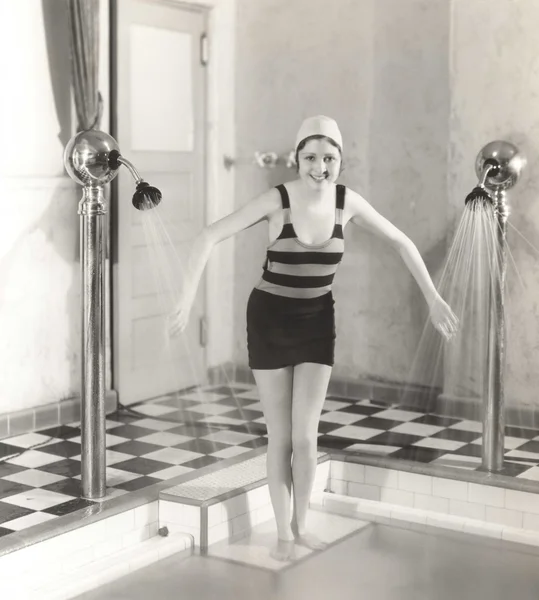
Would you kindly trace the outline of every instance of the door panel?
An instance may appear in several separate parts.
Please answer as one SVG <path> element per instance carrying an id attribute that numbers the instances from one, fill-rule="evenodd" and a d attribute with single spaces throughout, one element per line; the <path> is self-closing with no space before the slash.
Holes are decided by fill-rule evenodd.
<path id="1" fill-rule="evenodd" d="M 205 354 L 199 338 L 200 320 L 204 315 L 204 281 L 201 281 L 187 333 L 177 339 L 168 339 L 167 318 L 181 289 L 182 281 L 181 261 L 185 259 L 190 241 L 204 225 L 204 157 L 206 88 L 204 67 L 200 60 L 200 39 L 206 28 L 206 12 L 148 0 L 118 0 L 116 5 L 115 84 L 115 124 L 113 130 L 122 154 L 133 163 L 142 178 L 162 191 L 163 199 L 156 212 L 140 213 L 130 203 L 136 184 L 125 168 L 120 169 L 115 185 L 113 233 L 117 236 L 113 270 L 114 350 L 114 386 L 122 403 L 126 404 L 162 395 L 198 383 L 205 372 Z M 149 244 L 144 233 L 144 221 L 151 221 L 159 237 Z"/>

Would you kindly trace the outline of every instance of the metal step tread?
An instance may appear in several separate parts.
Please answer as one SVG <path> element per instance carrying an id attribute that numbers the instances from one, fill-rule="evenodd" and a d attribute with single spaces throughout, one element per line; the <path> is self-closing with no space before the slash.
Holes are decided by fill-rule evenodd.
<path id="1" fill-rule="evenodd" d="M 161 491 L 159 495 L 159 499 L 196 505 L 209 504 L 245 491 L 249 488 L 255 487 L 265 482 L 267 476 L 266 467 L 266 452 L 257 456 L 213 472 L 205 474 Z M 322 452 L 318 452 L 318 462 L 329 459 L 329 454 Z"/>

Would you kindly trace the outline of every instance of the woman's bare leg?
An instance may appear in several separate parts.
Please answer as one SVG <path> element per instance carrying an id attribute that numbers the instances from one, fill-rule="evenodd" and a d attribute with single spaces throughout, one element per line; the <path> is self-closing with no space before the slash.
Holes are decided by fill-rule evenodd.
<path id="1" fill-rule="evenodd" d="M 267 474 L 269 491 L 276 522 L 278 535 L 277 547 L 271 553 L 272 557 L 278 560 L 285 561 L 293 557 L 294 537 L 291 527 L 291 490 L 292 472 L 291 468 L 292 446 L 292 401 L 293 367 L 286 367 L 281 369 L 271 370 L 253 370 L 254 377 L 257 385 L 268 432 L 267 465 Z"/>
<path id="2" fill-rule="evenodd" d="M 316 473 L 318 428 L 321 413 L 326 395 L 332 368 L 327 365 L 312 363 L 303 363 L 294 367 L 292 410 L 292 443 L 293 451 L 292 470 L 294 511 L 291 526 L 297 542 L 312 549 L 321 549 L 326 545 L 306 530 L 306 521 L 309 503 Z"/>

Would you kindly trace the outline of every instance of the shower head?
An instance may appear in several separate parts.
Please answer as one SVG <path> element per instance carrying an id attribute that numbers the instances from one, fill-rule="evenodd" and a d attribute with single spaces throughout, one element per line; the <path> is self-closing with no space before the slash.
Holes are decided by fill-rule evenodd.
<path id="1" fill-rule="evenodd" d="M 161 202 L 162 194 L 158 189 L 144 182 L 132 164 L 120 154 L 119 147 L 115 139 L 108 134 L 96 129 L 90 129 L 79 132 L 71 138 L 64 150 L 64 164 L 68 173 L 73 180 L 87 188 L 100 188 L 107 184 L 115 178 L 122 164 L 127 167 L 134 178 L 137 186 L 132 202 L 137 210 L 145 210 L 153 208 Z"/>
<path id="2" fill-rule="evenodd" d="M 487 191 L 484 186 L 479 184 L 467 195 L 465 201 L 465 206 L 471 203 L 473 208 L 474 208 L 480 205 L 483 206 L 488 203 L 493 204 L 494 202 L 491 196 Z"/>
<path id="3" fill-rule="evenodd" d="M 119 151 L 113 150 L 109 155 L 109 163 L 111 167 L 117 169 L 122 163 L 129 170 L 136 182 L 136 190 L 133 196 L 132 201 L 133 206 L 139 210 L 148 210 L 155 207 L 161 202 L 162 196 L 160 190 L 155 187 L 151 186 L 141 178 L 132 163 L 120 155 Z"/>
<path id="4" fill-rule="evenodd" d="M 148 210 L 155 207 L 161 202 L 162 196 L 160 190 L 155 187 L 151 186 L 145 181 L 140 181 L 137 185 L 136 191 L 133 196 L 132 200 L 133 206 L 139 210 Z"/>
<path id="5" fill-rule="evenodd" d="M 497 162 L 491 159 L 487 159 L 484 164 L 480 180 L 476 186 L 467 196 L 465 200 L 465 205 L 472 203 L 473 209 L 480 205 L 483 206 L 487 203 L 494 204 L 494 201 L 491 195 L 486 188 L 485 184 L 487 177 L 496 175 L 499 171 L 499 166 Z"/>

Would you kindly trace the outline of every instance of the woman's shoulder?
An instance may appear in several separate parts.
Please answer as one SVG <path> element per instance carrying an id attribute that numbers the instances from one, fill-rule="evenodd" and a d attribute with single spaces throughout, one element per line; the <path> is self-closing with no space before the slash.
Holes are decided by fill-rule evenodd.
<path id="1" fill-rule="evenodd" d="M 294 179 L 289 181 L 281 183 L 274 188 L 272 189 L 276 189 L 278 190 L 283 188 L 288 191 L 294 191 L 297 187 L 299 179 Z"/>
<path id="2" fill-rule="evenodd" d="M 345 186 L 345 194 L 344 209 L 345 221 L 361 216 L 369 205 L 363 196 L 352 188 Z"/>
<path id="3" fill-rule="evenodd" d="M 253 199 L 251 202 L 255 204 L 260 206 L 264 211 L 266 215 L 274 212 L 281 207 L 281 198 L 279 190 L 275 186 L 263 192 Z"/>
<path id="4" fill-rule="evenodd" d="M 357 206 L 366 202 L 363 196 L 355 190 L 347 186 L 343 186 L 345 194 L 346 200 L 352 204 Z"/>

